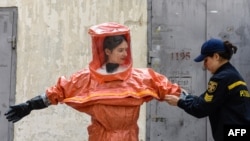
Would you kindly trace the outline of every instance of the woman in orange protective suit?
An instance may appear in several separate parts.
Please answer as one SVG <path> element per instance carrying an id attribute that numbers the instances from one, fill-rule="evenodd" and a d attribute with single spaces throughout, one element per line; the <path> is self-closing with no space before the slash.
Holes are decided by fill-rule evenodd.
<path id="1" fill-rule="evenodd" d="M 138 69 L 132 68 L 132 62 L 130 40 L 130 31 L 128 27 L 115 23 L 104 23 L 99 25 L 93 26 L 88 30 L 92 38 L 92 49 L 93 59 L 90 63 L 88 68 L 82 70 L 73 74 L 68 80 L 64 77 L 60 77 L 56 85 L 47 89 L 45 94 L 37 96 L 27 102 L 12 106 L 10 108 L 5 114 L 7 119 L 12 122 L 16 122 L 31 112 L 31 110 L 44 108 L 50 105 L 55 105 L 59 103 L 64 103 L 81 112 L 86 113 L 91 116 L 92 124 L 88 127 L 89 141 L 138 141 L 138 127 L 137 122 L 139 115 L 140 105 L 154 98 L 161 101 L 164 101 L 164 96 L 170 94 L 180 96 L 181 90 L 179 86 L 170 82 L 166 77 L 156 72 L 149 68 Z"/>

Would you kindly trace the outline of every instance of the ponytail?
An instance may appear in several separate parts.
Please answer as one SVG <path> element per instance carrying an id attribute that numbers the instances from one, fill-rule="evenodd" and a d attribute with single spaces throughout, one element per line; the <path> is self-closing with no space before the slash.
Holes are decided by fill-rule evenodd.
<path id="1" fill-rule="evenodd" d="M 223 58 L 229 60 L 230 60 L 233 54 L 236 54 L 237 51 L 237 47 L 233 45 L 233 44 L 228 41 L 224 41 L 225 52 L 219 52 L 219 55 Z"/>

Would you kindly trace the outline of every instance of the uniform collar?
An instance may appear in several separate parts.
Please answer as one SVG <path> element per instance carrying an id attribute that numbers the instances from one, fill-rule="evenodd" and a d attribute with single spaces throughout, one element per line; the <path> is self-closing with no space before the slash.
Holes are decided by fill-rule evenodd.
<path id="1" fill-rule="evenodd" d="M 229 62 L 228 62 L 224 64 L 218 68 L 214 74 L 216 74 L 220 72 L 226 68 L 231 67 L 232 67 L 232 64 Z"/>

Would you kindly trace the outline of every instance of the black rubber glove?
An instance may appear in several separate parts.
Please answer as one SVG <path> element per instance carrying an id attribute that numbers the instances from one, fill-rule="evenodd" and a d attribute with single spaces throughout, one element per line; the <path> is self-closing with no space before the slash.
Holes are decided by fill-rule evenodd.
<path id="1" fill-rule="evenodd" d="M 11 105 L 9 109 L 5 114 L 5 115 L 9 122 L 13 122 L 14 123 L 18 121 L 29 114 L 30 114 L 31 111 L 37 109 L 42 109 L 47 107 L 44 102 L 42 97 L 41 96 L 37 96 L 28 101 L 27 102 L 12 106 Z"/>

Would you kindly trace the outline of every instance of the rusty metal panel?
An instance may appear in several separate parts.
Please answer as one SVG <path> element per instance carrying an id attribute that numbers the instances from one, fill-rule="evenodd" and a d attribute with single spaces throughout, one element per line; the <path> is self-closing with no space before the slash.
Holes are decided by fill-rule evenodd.
<path id="1" fill-rule="evenodd" d="M 206 0 L 158 0 L 151 3 L 151 16 L 150 34 L 151 42 L 149 42 L 150 51 L 149 52 L 149 65 L 157 71 L 167 76 L 172 82 L 177 83 L 190 92 L 190 93 L 198 95 L 204 91 L 206 87 L 206 72 L 202 69 L 202 65 L 198 63 L 194 63 L 193 59 L 201 52 L 197 47 L 200 47 L 201 43 L 206 39 Z M 190 141 L 198 140 L 207 141 L 207 118 L 199 119 L 195 118 L 189 115 L 179 108 L 173 107 L 164 102 L 152 101 L 147 104 L 147 141 L 179 141 L 181 140 Z"/>
<path id="2" fill-rule="evenodd" d="M 207 17 L 207 38 L 215 37 L 230 41 L 238 47 L 238 52 L 232 56 L 231 62 L 240 72 L 247 83 L 250 89 L 250 59 L 249 55 L 250 51 L 250 1 L 248 0 L 208 0 Z"/>
<path id="3" fill-rule="evenodd" d="M 15 48 L 15 36 L 17 35 L 14 35 L 16 30 L 15 23 L 16 19 L 14 19 L 15 17 L 15 13 L 12 8 L 0 8 L 0 97 L 1 95 L 0 104 L 0 137 L 1 141 L 11 141 L 13 137 L 12 134 L 13 130 L 12 132 L 13 125 L 9 124 L 4 115 L 10 104 L 10 100 L 13 99 L 13 92 L 15 91 L 14 87 L 15 79 L 15 60 L 15 50 L 12 49 Z M 16 10 L 15 7 L 14 10 Z M 13 105 L 13 100 L 12 103 Z"/>

